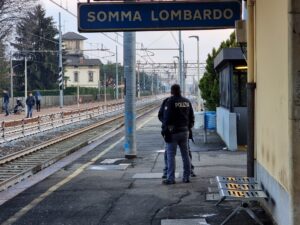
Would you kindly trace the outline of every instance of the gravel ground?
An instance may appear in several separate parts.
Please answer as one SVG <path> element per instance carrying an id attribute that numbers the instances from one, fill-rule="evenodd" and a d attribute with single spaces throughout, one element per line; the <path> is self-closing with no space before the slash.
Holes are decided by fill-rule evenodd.
<path id="1" fill-rule="evenodd" d="M 76 123 L 75 123 L 56 128 L 33 135 L 28 136 L 12 141 L 6 143 L 0 144 L 0 158 L 4 157 L 8 155 L 25 149 L 42 143 L 56 138 L 74 131 L 79 129 L 104 120 L 103 116 L 96 118 L 87 119 Z"/>
<path id="2" fill-rule="evenodd" d="M 82 121 L 63 126 L 46 131 L 36 134 L 17 139 L 12 141 L 1 144 L 0 145 L 0 158 L 4 157 L 10 154 L 12 154 L 30 147 L 38 145 L 42 143 L 56 138 L 82 128 L 96 123 L 97 122 L 102 121 L 106 118 L 116 115 L 120 113 L 123 113 L 123 110 L 115 112 L 110 112 L 107 116 L 101 115 L 97 117 L 92 118 L 83 120 Z"/>

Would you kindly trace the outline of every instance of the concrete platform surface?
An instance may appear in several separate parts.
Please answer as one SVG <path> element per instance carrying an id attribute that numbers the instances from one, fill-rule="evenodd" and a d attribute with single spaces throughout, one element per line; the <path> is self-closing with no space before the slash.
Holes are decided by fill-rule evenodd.
<path id="1" fill-rule="evenodd" d="M 164 186 L 158 177 L 162 172 L 164 165 L 163 154 L 164 142 L 160 135 L 160 124 L 157 118 L 157 112 L 154 113 L 138 122 L 137 141 L 137 158 L 130 160 L 124 159 L 123 145 L 124 141 L 122 132 L 110 141 L 98 146 L 47 178 L 24 191 L 0 206 L 0 224 L 31 225 L 172 225 L 207 224 L 216 225 L 221 223 L 239 203 L 238 201 L 226 201 L 216 208 L 215 204 L 217 199 L 206 200 L 206 194 L 213 194 L 217 196 L 215 183 L 211 182 L 215 176 L 246 176 L 246 152 L 233 152 L 223 151 L 224 144 L 215 133 L 210 133 L 206 145 L 201 140 L 201 132 L 195 131 L 195 144 L 191 143 L 193 162 L 197 176 L 191 179 L 191 183 L 181 183 L 182 169 L 182 162 L 179 150 L 176 157 L 177 163 L 176 172 L 180 173 L 174 185 Z M 246 214 L 242 212 L 229 221 L 228 225 L 246 225 L 255 224 L 253 220 Z M 266 224 L 272 224 L 268 216 L 258 204 L 253 206 L 255 214 Z"/>

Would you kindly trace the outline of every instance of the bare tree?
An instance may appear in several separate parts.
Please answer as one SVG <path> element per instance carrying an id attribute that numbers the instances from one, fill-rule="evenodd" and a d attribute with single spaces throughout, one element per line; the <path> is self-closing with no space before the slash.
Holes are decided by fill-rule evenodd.
<path id="1" fill-rule="evenodd" d="M 14 26 L 18 23 L 17 22 L 21 20 L 32 7 L 34 7 L 37 0 L 0 0 L 0 40 L 3 40 L 11 34 L 12 34 Z"/>

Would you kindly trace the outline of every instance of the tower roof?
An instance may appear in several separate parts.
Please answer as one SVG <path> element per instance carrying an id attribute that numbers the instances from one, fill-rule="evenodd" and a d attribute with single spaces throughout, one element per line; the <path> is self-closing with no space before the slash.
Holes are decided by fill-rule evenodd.
<path id="1" fill-rule="evenodd" d="M 74 32 L 68 32 L 64 34 L 63 33 L 62 38 L 64 40 L 86 40 L 87 38 Z"/>

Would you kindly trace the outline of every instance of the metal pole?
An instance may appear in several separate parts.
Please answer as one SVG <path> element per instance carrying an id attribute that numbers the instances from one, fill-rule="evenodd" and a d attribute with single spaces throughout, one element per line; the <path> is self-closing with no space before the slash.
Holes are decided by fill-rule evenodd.
<path id="1" fill-rule="evenodd" d="M 137 82 L 137 86 L 138 84 L 137 89 L 137 97 L 140 98 L 140 69 L 139 65 L 140 65 L 138 61 L 138 69 Z"/>
<path id="2" fill-rule="evenodd" d="M 197 85 L 198 89 L 197 88 L 198 92 L 197 94 L 198 110 L 196 111 L 200 112 L 201 108 L 201 101 L 200 103 L 201 98 L 200 93 L 201 95 L 200 90 L 200 88 L 198 86 L 199 86 L 200 76 L 200 67 L 199 52 L 200 48 L 199 43 L 199 38 L 198 36 L 196 37 L 197 41 L 197 74 L 198 80 Z"/>
<path id="3" fill-rule="evenodd" d="M 182 57 L 182 38 L 181 31 L 179 31 L 179 80 L 182 91 L 183 89 L 183 72 Z"/>
<path id="4" fill-rule="evenodd" d="M 118 48 L 116 44 L 116 98 L 118 101 L 119 94 L 119 92 L 118 85 L 119 87 L 118 82 Z"/>
<path id="5" fill-rule="evenodd" d="M 151 82 L 151 94 L 153 97 L 154 93 L 154 78 L 155 70 L 153 70 L 153 73 L 151 79 L 152 77 Z"/>
<path id="6" fill-rule="evenodd" d="M 200 63 L 199 56 L 200 58 L 199 52 L 200 48 L 199 43 L 199 36 L 198 36 L 192 35 L 194 36 L 189 36 L 189 38 L 196 38 L 197 42 L 197 74 L 198 78 L 197 87 L 197 111 L 200 111 L 201 109 L 201 93 L 199 88 L 200 74 Z M 196 92 L 196 87 L 195 90 Z"/>
<path id="7" fill-rule="evenodd" d="M 13 100 L 14 96 L 13 95 L 13 65 L 12 56 L 12 52 L 10 52 L 10 83 L 11 95 L 10 93 L 11 101 L 11 108 L 13 108 L 14 101 Z"/>
<path id="8" fill-rule="evenodd" d="M 177 74 L 176 70 L 177 66 L 176 65 L 176 61 L 174 61 L 174 70 L 175 78 L 175 82 L 178 83 L 179 81 L 179 73 Z M 178 60 L 179 62 L 179 59 Z M 178 69 L 178 71 L 179 71 L 179 70 Z"/>
<path id="9" fill-rule="evenodd" d="M 119 99 L 119 73 L 118 68 L 119 70 L 118 66 L 119 68 L 118 61 L 118 47 L 116 44 L 116 99 Z"/>
<path id="10" fill-rule="evenodd" d="M 77 86 L 77 105 L 79 109 L 79 77 L 78 75 Z"/>
<path id="11" fill-rule="evenodd" d="M 63 106 L 63 73 L 62 56 L 62 41 L 61 24 L 61 15 L 59 12 L 59 79 L 58 77 L 59 83 L 59 88 L 60 92 L 59 90 L 60 96 L 60 108 L 64 107 Z"/>
<path id="12" fill-rule="evenodd" d="M 106 72 L 104 72 L 104 102 L 105 106 L 107 102 L 106 93 Z"/>
<path id="13" fill-rule="evenodd" d="M 156 90 L 156 94 L 160 93 L 159 92 L 159 73 L 157 73 L 157 79 L 156 80 L 157 82 L 156 87 L 157 85 Z"/>
<path id="14" fill-rule="evenodd" d="M 182 77 L 182 86 L 183 84 L 182 89 L 182 95 L 185 96 L 186 89 L 185 84 L 186 71 L 185 58 L 184 49 L 184 45 L 183 43 L 182 54 L 182 65 L 183 69 L 181 70 L 183 70 Z"/>
<path id="15" fill-rule="evenodd" d="M 144 92 L 146 88 L 145 85 L 145 79 L 146 75 L 143 69 L 142 73 L 143 71 L 143 88 Z"/>
<path id="16" fill-rule="evenodd" d="M 136 76 L 135 72 L 136 62 L 136 32 L 124 32 L 124 39 L 123 37 L 124 45 L 124 56 L 123 54 L 124 62 L 124 69 L 126 82 L 125 111 L 125 144 L 124 142 L 125 156 L 127 158 L 136 158 L 137 153 L 136 144 L 136 110 L 135 106 L 136 96 Z"/>
<path id="17" fill-rule="evenodd" d="M 254 121 L 255 101 L 255 91 L 256 85 L 254 79 L 254 1 L 250 0 L 247 0 L 247 9 L 248 13 L 247 24 L 247 62 L 248 66 L 247 81 L 247 105 L 248 121 L 247 144 L 248 147 L 247 152 L 247 176 L 254 177 L 254 127 L 255 119 Z"/>
<path id="18" fill-rule="evenodd" d="M 98 85 L 98 93 L 99 97 L 98 101 L 102 100 L 101 99 L 101 78 L 100 80 L 101 76 L 101 68 L 99 65 L 99 70 Z"/>
<path id="19" fill-rule="evenodd" d="M 25 82 L 24 80 L 25 84 L 24 84 L 25 86 L 25 114 L 27 117 L 28 108 L 26 103 L 27 95 L 27 56 L 25 56 L 25 70 L 24 68 L 25 72 L 24 70 L 25 78 Z"/>
<path id="20" fill-rule="evenodd" d="M 195 73 L 193 76 L 193 91 L 195 96 L 196 94 L 196 87 L 195 82 L 196 84 L 195 79 Z"/>

